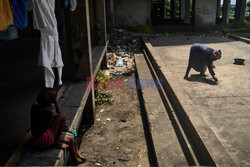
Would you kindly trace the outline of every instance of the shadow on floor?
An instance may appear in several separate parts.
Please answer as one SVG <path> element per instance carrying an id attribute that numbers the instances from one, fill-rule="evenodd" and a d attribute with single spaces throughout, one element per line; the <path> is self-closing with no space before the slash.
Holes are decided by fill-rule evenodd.
<path id="1" fill-rule="evenodd" d="M 191 82 L 198 82 L 205 83 L 211 85 L 218 85 L 218 82 L 217 82 L 212 79 L 207 79 L 206 76 L 208 75 L 202 76 L 201 76 L 198 74 L 194 74 L 190 76 L 187 80 Z"/>

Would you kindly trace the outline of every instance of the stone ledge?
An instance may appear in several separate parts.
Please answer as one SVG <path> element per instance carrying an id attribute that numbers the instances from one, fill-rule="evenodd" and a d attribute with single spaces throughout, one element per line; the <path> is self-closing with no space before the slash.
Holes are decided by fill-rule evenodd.
<path id="1" fill-rule="evenodd" d="M 36 149 L 31 146 L 31 141 L 32 137 L 31 132 L 29 132 L 5 165 L 6 166 L 63 166 L 67 164 L 70 154 L 68 149 L 54 149 L 42 150 Z M 59 103 L 60 108 L 67 119 L 67 125 L 71 126 L 72 128 L 77 129 L 80 124 L 84 108 L 91 91 L 91 89 L 87 89 L 87 81 L 81 81 L 76 83 L 66 84 L 59 91 L 57 95 L 61 97 Z M 108 41 L 107 41 L 105 46 L 98 46 L 94 49 L 93 56 L 96 62 L 93 62 L 94 70 L 94 77 L 101 65 L 101 63 L 106 52 Z"/>
<path id="2" fill-rule="evenodd" d="M 152 142 L 154 149 L 158 165 L 156 166 L 187 166 L 188 164 L 181 147 L 178 139 L 175 133 L 176 133 L 174 129 L 171 121 L 165 108 L 160 95 L 157 89 L 151 87 L 149 88 L 143 87 L 148 83 L 142 83 L 144 86 L 142 86 L 142 94 L 148 122 L 150 128 L 150 132 L 152 137 Z M 143 55 L 144 54 L 135 54 L 135 61 L 138 73 L 139 79 L 142 81 L 146 79 L 149 81 L 153 79 L 149 68 Z"/>
<path id="3" fill-rule="evenodd" d="M 86 89 L 87 83 L 82 81 L 77 83 L 70 85 L 63 95 L 59 103 L 61 109 L 63 114 L 67 117 L 67 124 L 71 126 L 72 127 L 77 129 L 80 122 L 83 110 L 90 92 L 90 89 Z M 33 147 L 32 147 L 30 138 L 30 139 L 26 141 L 26 142 L 24 146 L 25 150 L 24 150 L 20 160 L 18 161 L 17 166 L 58 166 L 66 165 L 69 157 L 69 150 L 57 149 L 40 150 Z"/>

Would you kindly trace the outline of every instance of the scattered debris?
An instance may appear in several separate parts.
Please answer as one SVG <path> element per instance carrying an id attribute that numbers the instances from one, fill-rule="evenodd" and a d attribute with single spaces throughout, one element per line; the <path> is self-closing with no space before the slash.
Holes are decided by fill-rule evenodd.
<path id="1" fill-rule="evenodd" d="M 123 155 L 117 159 L 120 161 L 129 161 L 129 159 L 127 155 Z"/>
<path id="2" fill-rule="evenodd" d="M 100 113 L 104 112 L 104 109 L 102 109 L 98 112 Z"/>
<path id="3" fill-rule="evenodd" d="M 120 121 L 124 123 L 127 122 L 125 119 L 120 119 Z"/>
<path id="4" fill-rule="evenodd" d="M 120 74 L 125 74 L 135 70 L 134 55 L 138 50 L 139 52 L 141 48 L 139 35 L 137 35 L 131 32 L 126 32 L 125 30 L 119 29 L 120 30 L 116 30 L 111 34 L 110 41 L 108 47 L 108 52 L 106 56 L 107 62 L 107 66 L 109 73 L 113 75 L 114 76 L 116 76 Z"/>
<path id="5" fill-rule="evenodd" d="M 102 164 L 100 163 L 96 163 L 95 166 L 99 166 L 102 167 Z"/>

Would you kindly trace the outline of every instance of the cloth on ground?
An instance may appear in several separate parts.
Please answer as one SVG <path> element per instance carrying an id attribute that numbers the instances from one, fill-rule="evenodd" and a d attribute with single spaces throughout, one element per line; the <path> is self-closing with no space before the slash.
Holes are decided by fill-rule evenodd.
<path id="1" fill-rule="evenodd" d="M 7 29 L 9 25 L 13 25 L 13 16 L 11 8 L 9 1 L 10 0 L 0 0 L 0 31 L 6 31 L 6 29 Z"/>
<path id="2" fill-rule="evenodd" d="M 13 8 L 14 25 L 15 27 L 19 29 L 23 29 L 26 28 L 27 24 L 28 16 L 27 16 L 28 0 L 9 0 Z"/>
<path id="3" fill-rule="evenodd" d="M 33 10 L 34 28 L 41 31 L 40 53 L 39 57 L 38 64 L 45 67 L 45 85 L 46 87 L 50 87 L 52 88 L 54 84 L 55 76 L 52 67 L 56 67 L 58 70 L 58 84 L 61 85 L 62 83 L 61 76 L 62 78 L 62 70 L 63 64 L 61 52 L 59 44 L 59 40 L 57 28 L 57 23 L 54 11 L 55 11 L 55 0 L 30 0 L 32 6 L 30 6 Z"/>
<path id="4" fill-rule="evenodd" d="M 193 44 L 190 51 L 189 61 L 188 65 L 194 69 L 199 72 L 205 72 L 207 68 L 207 66 L 212 68 L 212 62 L 211 55 L 214 50 L 213 49 L 200 44 Z M 203 70 L 201 67 L 202 61 L 206 61 L 206 63 Z"/>

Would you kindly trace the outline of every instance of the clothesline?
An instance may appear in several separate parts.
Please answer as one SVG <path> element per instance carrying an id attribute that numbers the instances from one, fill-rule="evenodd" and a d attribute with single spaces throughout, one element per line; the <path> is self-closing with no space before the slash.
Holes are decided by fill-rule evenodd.
<path id="1" fill-rule="evenodd" d="M 45 87 L 50 87 L 50 88 L 54 86 L 55 76 L 52 68 L 54 67 L 57 68 L 58 74 L 58 84 L 61 85 L 62 83 L 62 69 L 63 65 L 61 50 L 59 44 L 59 35 L 61 40 L 63 40 L 63 25 L 60 11 L 61 7 L 65 7 L 70 9 L 72 11 L 76 10 L 77 0 L 0 0 L 0 31 L 5 32 L 9 31 L 8 27 L 13 25 L 19 29 L 26 29 L 28 21 L 27 13 L 28 9 L 33 11 L 33 18 L 34 28 L 41 32 L 40 45 L 40 52 L 38 60 L 38 65 L 44 67 L 45 79 Z"/>

